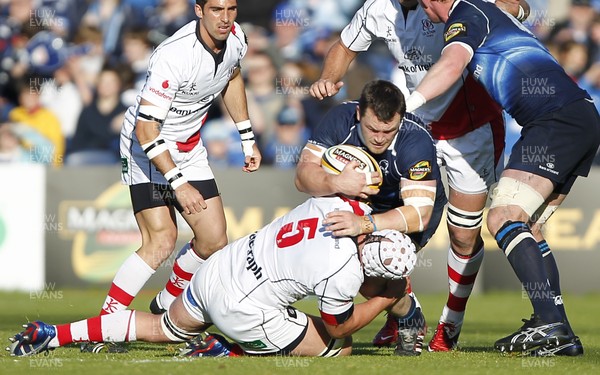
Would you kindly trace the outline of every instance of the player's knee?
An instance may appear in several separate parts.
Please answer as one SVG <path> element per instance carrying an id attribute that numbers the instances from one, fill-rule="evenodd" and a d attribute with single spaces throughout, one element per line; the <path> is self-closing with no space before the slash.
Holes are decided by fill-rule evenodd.
<path id="1" fill-rule="evenodd" d="M 175 247 L 177 238 L 177 234 L 176 230 L 164 230 L 151 234 L 149 241 L 143 245 L 138 252 L 138 253 L 149 265 L 155 269 L 159 267 L 172 253 Z"/>
<path id="2" fill-rule="evenodd" d="M 498 210 L 493 209 L 489 211 L 486 222 L 488 230 L 491 235 L 495 237 L 499 229 L 508 219 Z"/>
<path id="3" fill-rule="evenodd" d="M 218 236 L 217 238 L 209 239 L 201 240 L 203 241 L 196 240 L 194 244 L 194 248 L 196 252 L 201 258 L 205 259 L 217 251 L 225 247 L 228 243 L 226 235 L 224 236 Z"/>
<path id="4" fill-rule="evenodd" d="M 448 227 L 449 231 L 449 235 L 451 244 L 453 250 L 459 254 L 464 255 L 469 255 L 476 249 L 480 246 L 483 241 L 481 237 L 479 227 L 476 229 L 469 229 L 459 228 L 449 225 Z"/>

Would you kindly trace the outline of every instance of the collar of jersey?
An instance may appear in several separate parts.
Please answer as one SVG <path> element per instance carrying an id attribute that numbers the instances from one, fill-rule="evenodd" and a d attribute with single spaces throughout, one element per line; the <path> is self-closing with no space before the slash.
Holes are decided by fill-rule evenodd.
<path id="1" fill-rule="evenodd" d="M 196 35 L 198 40 L 205 49 L 208 53 L 209 52 L 215 61 L 215 65 L 219 65 L 223 60 L 224 55 L 227 48 L 227 39 L 224 43 L 224 46 L 219 53 L 215 53 L 212 49 L 208 47 L 204 40 L 202 38 L 200 34 L 200 19 L 198 19 L 196 25 Z"/>

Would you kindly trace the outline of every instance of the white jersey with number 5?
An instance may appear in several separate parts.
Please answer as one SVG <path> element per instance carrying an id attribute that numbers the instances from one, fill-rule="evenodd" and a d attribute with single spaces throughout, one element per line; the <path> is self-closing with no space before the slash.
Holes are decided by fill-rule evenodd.
<path id="1" fill-rule="evenodd" d="M 348 201 L 338 197 L 312 198 L 280 218 L 255 233 L 235 241 L 216 254 L 219 258 L 219 274 L 222 282 L 230 297 L 240 302 L 248 302 L 257 307 L 269 310 L 276 308 L 284 308 L 309 295 L 314 295 L 318 297 L 321 315 L 333 317 L 344 313 L 353 307 L 353 298 L 357 295 L 363 280 L 363 273 L 354 240 L 348 237 L 334 238 L 322 223 L 326 214 L 336 210 L 350 211 L 361 215 L 371 212 L 367 205 L 353 201 Z"/>
<path id="2" fill-rule="evenodd" d="M 160 137 L 165 140 L 174 161 L 188 180 L 201 180 L 214 178 L 208 165 L 206 154 L 201 138 L 201 127 L 206 119 L 207 113 L 214 100 L 226 86 L 248 49 L 245 35 L 238 24 L 234 24 L 225 46 L 217 55 L 201 40 L 199 33 L 199 21 L 193 21 L 184 26 L 158 46 L 151 56 L 145 84 L 134 105 L 130 107 L 126 113 L 121 133 L 121 156 L 127 159 L 128 166 L 123 165 L 123 179 L 125 183 L 132 184 L 149 182 L 166 183 L 163 176 L 155 170 L 141 149 L 135 133 L 139 103 L 142 98 L 168 112 L 160 131 Z"/>

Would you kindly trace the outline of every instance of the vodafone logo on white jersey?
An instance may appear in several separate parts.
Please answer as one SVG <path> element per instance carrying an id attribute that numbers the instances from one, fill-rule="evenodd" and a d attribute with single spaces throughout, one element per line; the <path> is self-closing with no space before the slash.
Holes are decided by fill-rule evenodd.
<path id="1" fill-rule="evenodd" d="M 150 86 L 149 91 L 158 96 L 164 99 L 171 101 L 173 100 L 173 98 L 165 93 L 153 87 L 151 87 Z M 167 87 L 168 87 L 168 83 L 167 83 Z M 169 81 L 164 81 L 166 82 L 168 82 Z M 164 83 L 163 84 L 164 86 Z"/>

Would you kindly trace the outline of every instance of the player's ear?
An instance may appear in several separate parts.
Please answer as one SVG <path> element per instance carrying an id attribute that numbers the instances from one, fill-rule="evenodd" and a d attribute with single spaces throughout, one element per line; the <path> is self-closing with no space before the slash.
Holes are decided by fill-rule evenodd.
<path id="1" fill-rule="evenodd" d="M 202 18 L 203 14 L 203 12 L 202 8 L 199 4 L 195 4 L 194 8 L 196 16 L 199 18 Z"/>
<path id="2" fill-rule="evenodd" d="M 360 109 L 358 104 L 356 107 L 356 117 L 359 122 L 361 118 L 360 113 Z"/>

